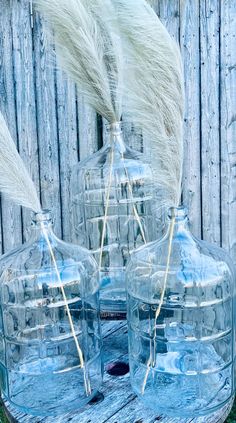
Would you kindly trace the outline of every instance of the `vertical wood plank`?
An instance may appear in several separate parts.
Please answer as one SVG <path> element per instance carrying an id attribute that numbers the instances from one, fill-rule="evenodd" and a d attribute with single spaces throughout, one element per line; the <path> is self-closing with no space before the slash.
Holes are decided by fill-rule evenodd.
<path id="1" fill-rule="evenodd" d="M 83 96 L 78 96 L 78 114 L 79 136 L 79 159 L 82 160 L 97 151 L 99 147 L 98 142 L 98 126 L 97 115 L 95 111 L 89 106 L 85 102 Z"/>
<path id="2" fill-rule="evenodd" d="M 33 57 L 32 34 L 30 14 L 29 4 L 28 0 L 21 0 L 13 3 L 12 11 L 13 52 L 15 91 L 16 100 L 15 98 L 17 120 L 17 125 L 19 145 L 19 152 L 35 183 L 36 187 L 39 192 L 39 177 L 38 154 L 36 114 L 35 94 L 33 65 Z M 23 226 L 24 240 L 29 237 L 30 231 L 31 211 L 23 208 Z"/>
<path id="3" fill-rule="evenodd" d="M 1 15 L 0 24 L 0 102 L 0 109 L 5 117 L 12 136 L 15 142 L 17 143 L 17 133 L 16 118 L 15 99 L 13 65 L 12 36 L 12 21 L 11 16 L 14 5 L 14 1 L 0 0 L 0 11 Z M 3 195 L 2 202 L 2 227 L 4 228 L 3 235 L 3 248 L 5 252 L 10 250 L 14 247 L 22 242 L 21 210 L 18 206 L 14 206 L 11 201 L 6 200 Z"/>
<path id="4" fill-rule="evenodd" d="M 146 159 L 150 164 L 151 162 L 152 149 L 150 147 L 150 143 L 148 137 L 147 139 L 145 135 L 136 134 L 136 137 L 138 144 L 139 142 L 142 147 L 141 148 L 144 153 Z M 159 0 L 149 0 L 148 2 L 152 7 L 155 12 L 159 17 L 160 14 L 160 9 Z"/>
<path id="5" fill-rule="evenodd" d="M 86 158 L 98 150 L 100 146 L 99 141 L 99 130 L 100 130 L 102 134 L 102 127 L 99 129 L 98 126 L 98 121 L 96 112 L 89 106 L 85 103 L 84 99 L 81 95 L 77 95 L 78 128 L 79 143 L 78 156 L 80 161 Z M 79 241 L 77 234 L 72 232 L 72 242 L 78 243 Z M 102 126 L 102 119 L 100 125 Z"/>
<path id="6" fill-rule="evenodd" d="M 172 37 L 176 39 L 176 41 L 179 41 L 179 28 L 180 24 L 179 13 L 179 0 L 172 0 L 171 2 L 164 0 L 159 0 L 159 16 L 161 20 L 165 26 Z"/>
<path id="7" fill-rule="evenodd" d="M 41 198 L 43 207 L 51 209 L 54 217 L 56 235 L 61 236 L 61 214 L 60 191 L 60 185 L 58 143 L 57 108 L 55 86 L 56 82 L 55 77 L 55 67 L 45 34 L 41 19 L 37 13 L 34 20 L 34 44 L 35 66 L 36 90 L 37 118 L 38 143 L 39 147 L 40 178 L 41 190 Z"/>
<path id="8" fill-rule="evenodd" d="M 175 38 L 179 42 L 179 0 L 174 0 L 170 2 L 166 2 L 165 0 L 154 0 L 151 2 L 149 2 L 158 15 L 163 24 L 167 29 L 174 39 Z M 150 159 L 152 151 L 149 147 L 149 140 L 144 137 L 143 142 L 143 149 L 146 156 Z M 136 141 L 140 143 L 139 139 Z"/>
<path id="9" fill-rule="evenodd" d="M 190 0 L 180 0 L 180 41 L 184 66 L 185 86 L 186 95 L 185 114 L 185 120 L 184 149 L 185 153 L 183 175 L 183 203 L 188 207 L 190 220 L 192 229 L 195 235 L 201 237 L 201 174 L 200 172 L 201 166 L 200 155 L 201 157 L 200 136 L 200 94 L 199 90 L 200 84 L 200 75 L 199 68 L 200 64 L 199 47 L 199 0 L 192 1 Z"/>
<path id="10" fill-rule="evenodd" d="M 57 70 L 57 99 L 58 121 L 58 129 L 60 158 L 61 205 L 62 213 L 62 236 L 65 241 L 72 241 L 71 208 L 72 203 L 71 200 L 71 175 L 73 166 L 77 163 L 78 159 L 77 132 L 77 122 L 76 99 L 76 93 L 74 84 L 66 79 L 65 75 L 59 70 Z"/>
<path id="11" fill-rule="evenodd" d="M 201 89 L 201 158 L 202 164 L 201 168 L 202 184 L 202 232 L 203 238 L 209 241 L 220 245 L 221 240 L 220 227 L 220 157 L 219 153 L 220 149 L 219 141 L 219 2 L 214 0 L 204 0 L 200 2 L 200 38 L 201 70 L 201 84 L 199 88 Z"/>
<path id="12" fill-rule="evenodd" d="M 220 97 L 221 127 L 221 181 L 222 241 L 223 246 L 230 251 L 235 263 L 236 263 L 236 171 L 236 47 L 236 0 L 221 0 L 221 71 L 220 80 L 221 84 Z"/>

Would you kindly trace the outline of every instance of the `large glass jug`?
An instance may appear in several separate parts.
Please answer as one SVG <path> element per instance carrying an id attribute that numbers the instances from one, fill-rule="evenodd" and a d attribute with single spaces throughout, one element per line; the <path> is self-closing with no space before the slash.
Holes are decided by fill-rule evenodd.
<path id="1" fill-rule="evenodd" d="M 61 241 L 53 234 L 50 214 L 46 211 L 35 215 L 32 226 L 32 237 L 29 242 L 2 257 L 0 261 L 0 383 L 2 397 L 18 409 L 29 414 L 38 415 L 57 415 L 78 409 L 92 398 L 102 383 L 101 344 L 98 298 L 98 278 L 97 265 L 93 257 L 87 250 Z"/>
<path id="2" fill-rule="evenodd" d="M 127 260 L 132 251 L 148 241 L 156 239 L 157 229 L 155 222 L 153 210 L 154 205 L 153 182 L 153 176 L 150 166 L 144 159 L 143 154 L 135 151 L 125 145 L 121 124 L 108 125 L 108 141 L 101 150 L 76 165 L 73 174 L 72 183 L 73 201 L 72 212 L 74 233 L 78 242 L 92 251 L 99 265 L 101 289 L 100 293 L 101 303 L 101 310 L 110 314 L 126 313 L 125 269 Z"/>
<path id="3" fill-rule="evenodd" d="M 229 256 L 221 248 L 196 239 L 190 232 L 185 208 L 172 208 L 169 214 L 168 231 L 163 238 L 144 247 L 133 253 L 127 268 L 129 353 L 132 388 L 142 400 L 160 414 L 184 418 L 210 414 L 232 399 L 234 392 L 234 376 L 235 346 L 234 342 L 235 306 L 235 283 L 234 270 Z"/>

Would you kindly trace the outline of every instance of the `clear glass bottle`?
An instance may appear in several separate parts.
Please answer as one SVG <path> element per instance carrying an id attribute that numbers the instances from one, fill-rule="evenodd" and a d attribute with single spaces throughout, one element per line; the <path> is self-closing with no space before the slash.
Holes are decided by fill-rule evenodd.
<path id="1" fill-rule="evenodd" d="M 101 288 L 100 294 L 101 304 L 101 311 L 109 313 L 126 313 L 125 269 L 127 260 L 132 251 L 146 242 L 156 239 L 157 228 L 153 212 L 153 178 L 150 166 L 145 161 L 142 153 L 137 152 L 125 145 L 121 124 L 117 123 L 107 127 L 108 133 L 107 142 L 101 150 L 79 163 L 74 169 L 72 181 L 73 204 L 72 209 L 74 233 L 81 244 L 92 251 L 99 265 Z"/>
<path id="2" fill-rule="evenodd" d="M 89 401 L 96 393 L 102 383 L 101 340 L 99 316 L 98 293 L 99 286 L 97 265 L 93 257 L 87 250 L 59 240 L 52 231 L 52 221 L 49 211 L 35 214 L 32 226 L 32 236 L 29 242 L 2 257 L 0 261 L 0 385 L 3 399 L 9 401 L 15 408 L 32 415 L 60 415 L 79 408 Z"/>
<path id="3" fill-rule="evenodd" d="M 162 239 L 141 248 L 133 254 L 127 267 L 128 317 L 129 349 L 131 381 L 135 393 L 159 414 L 184 418 L 210 414 L 232 399 L 234 392 L 234 372 L 235 350 L 234 338 L 235 306 L 235 278 L 232 263 L 225 251 L 218 247 L 196 239 L 190 232 L 185 208 L 172 208 L 169 213 L 168 231 Z"/>

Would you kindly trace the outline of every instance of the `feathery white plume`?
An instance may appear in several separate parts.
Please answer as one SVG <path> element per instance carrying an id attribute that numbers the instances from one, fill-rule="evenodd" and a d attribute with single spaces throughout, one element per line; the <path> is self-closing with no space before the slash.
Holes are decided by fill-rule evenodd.
<path id="1" fill-rule="evenodd" d="M 127 60 L 126 67 L 125 92 L 123 115 L 124 120 L 132 121 L 136 127 L 141 129 L 149 142 L 156 186 L 165 192 L 163 201 L 169 206 L 178 205 L 181 194 L 182 166 L 183 156 L 183 136 L 182 132 L 184 105 L 183 72 L 179 48 L 150 6 L 143 0 L 112 0 L 117 14 L 121 34 L 123 35 Z"/>
<path id="2" fill-rule="evenodd" d="M 164 194 L 164 202 L 169 206 L 179 204 L 181 189 L 183 150 L 182 128 L 183 116 L 183 78 L 182 65 L 178 46 L 168 33 L 150 6 L 143 0 L 70 0 L 36 0 L 39 9 L 53 29 L 59 60 L 63 68 L 76 83 L 90 105 L 111 123 L 120 120 L 122 112 L 122 92 L 124 93 L 123 110 L 123 119 L 132 121 L 136 127 L 141 129 L 149 141 L 156 185 Z M 123 84 L 123 61 L 120 43 L 119 30 L 122 34 L 127 58 L 125 69 L 125 79 Z"/>
<path id="3" fill-rule="evenodd" d="M 127 59 L 127 95 L 124 102 L 126 116 L 133 121 L 136 126 L 141 128 L 150 141 L 150 147 L 156 186 L 164 193 L 161 203 L 169 207 L 179 205 L 181 194 L 183 151 L 183 136 L 182 131 L 184 108 L 183 72 L 179 49 L 150 6 L 145 0 L 113 0 L 119 17 L 119 24 L 125 40 Z M 154 320 L 154 334 L 141 391 L 143 395 L 145 390 L 151 367 L 155 367 L 156 361 L 152 354 L 155 350 L 156 334 L 156 323 L 162 307 L 165 295 L 171 258 L 175 219 L 173 216 L 170 227 L 168 252 L 162 288 L 159 301 Z"/>
<path id="4" fill-rule="evenodd" d="M 4 193 L 7 197 L 17 204 L 31 209 L 37 213 L 42 211 L 41 205 L 33 182 L 17 150 L 1 112 L 0 113 L 0 192 Z M 73 338 L 74 338 L 80 361 L 81 368 L 83 369 L 85 390 L 87 395 L 91 395 L 89 379 L 85 370 L 83 354 L 77 338 L 68 302 L 58 267 L 53 249 L 43 223 L 42 222 L 41 227 L 45 237 L 60 286 L 62 293 L 70 325 Z"/>
<path id="5" fill-rule="evenodd" d="M 36 212 L 41 212 L 41 207 L 37 192 L 33 182 L 17 150 L 2 114 L 0 113 L 0 191 L 17 204 L 29 208 Z"/>
<path id="6" fill-rule="evenodd" d="M 111 24 L 109 16 L 114 15 L 113 7 L 110 0 L 97 0 L 93 1 L 85 0 L 35 0 L 36 5 L 51 27 L 54 33 L 57 56 L 62 67 L 75 82 L 88 103 L 102 116 L 112 123 L 120 120 L 122 111 L 122 67 L 123 59 L 119 37 Z"/>

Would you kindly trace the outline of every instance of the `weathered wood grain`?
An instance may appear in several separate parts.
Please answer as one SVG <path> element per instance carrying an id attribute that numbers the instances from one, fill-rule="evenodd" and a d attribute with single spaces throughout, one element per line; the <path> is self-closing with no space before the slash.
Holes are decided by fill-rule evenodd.
<path id="1" fill-rule="evenodd" d="M 189 215 L 193 231 L 196 236 L 201 236 L 201 216 L 202 212 L 201 205 L 201 167 L 200 120 L 200 92 L 201 88 L 200 81 L 200 76 L 199 29 L 200 25 L 199 16 L 199 0 L 192 1 L 190 0 L 180 0 L 180 42 L 184 66 L 185 86 L 186 91 L 185 120 L 184 151 L 185 149 L 183 181 L 183 201 L 189 209 Z"/>
<path id="2" fill-rule="evenodd" d="M 230 411 L 232 406 L 232 401 L 220 412 L 216 412 L 212 415 L 207 417 L 206 416 L 196 419 L 188 418 L 190 419 L 173 418 L 162 416 L 158 416 L 153 412 L 149 409 L 145 407 L 146 406 L 135 397 L 129 404 L 129 405 L 118 411 L 113 417 L 106 421 L 108 423 L 153 423 L 157 422 L 166 423 L 224 423 Z"/>
<path id="3" fill-rule="evenodd" d="M 158 15 L 161 21 L 166 27 L 170 33 L 172 37 L 176 39 L 177 43 L 179 40 L 179 0 L 172 0 L 171 2 L 167 2 L 164 0 L 153 0 L 149 2 Z M 143 144 L 142 149 L 149 160 L 150 160 L 152 154 L 152 150 L 149 146 L 149 139 L 144 138 L 142 139 Z M 141 138 L 140 140 L 135 140 L 137 145 L 137 141 L 141 143 Z M 133 146 L 132 142 L 130 146 Z M 138 149 L 136 144 L 136 150 Z"/>
<path id="4" fill-rule="evenodd" d="M 178 43 L 179 41 L 180 18 L 179 11 L 179 0 L 173 0 L 170 2 L 165 1 L 167 0 L 159 0 L 159 16 L 163 24 L 164 24 L 168 31 L 171 35 Z"/>
<path id="5" fill-rule="evenodd" d="M 214 0 L 204 0 L 200 2 L 200 44 L 201 74 L 201 156 L 202 196 L 202 230 L 203 238 L 209 241 L 220 245 L 221 240 L 220 221 L 220 144 L 219 129 L 219 108 L 220 104 L 219 91 L 219 69 L 220 63 L 219 46 L 219 21 L 220 3 Z"/>
<path id="6" fill-rule="evenodd" d="M 59 152 L 60 185 L 61 206 L 62 212 L 62 236 L 65 241 L 72 241 L 71 208 L 72 201 L 71 200 L 71 175 L 73 166 L 78 162 L 78 142 L 77 113 L 76 90 L 74 84 L 68 81 L 63 73 L 58 69 L 56 73 L 57 102 L 58 130 Z"/>
<path id="7" fill-rule="evenodd" d="M 82 160 L 98 150 L 99 146 L 99 130 L 102 134 L 102 121 L 100 121 L 100 129 L 98 126 L 99 124 L 96 112 L 89 106 L 85 104 L 83 96 L 78 96 L 77 100 L 78 108 L 78 122 L 79 138 L 79 142 L 78 149 L 79 159 Z"/>
<path id="8" fill-rule="evenodd" d="M 224 247 L 230 251 L 235 263 L 236 263 L 236 169 L 236 50 L 235 46 L 236 40 L 236 0 L 221 0 L 221 13 L 220 17 L 221 21 L 220 50 L 220 61 L 221 65 L 220 84 L 220 105 L 221 147 L 221 203 L 222 235 L 222 243 Z"/>
<path id="9" fill-rule="evenodd" d="M 58 236 L 61 236 L 61 212 L 60 189 L 59 159 L 58 148 L 58 119 L 56 95 L 55 84 L 56 86 L 55 72 L 52 55 L 46 37 L 41 18 L 36 13 L 34 24 L 34 46 L 36 95 L 37 113 L 37 124 L 39 153 L 40 175 L 41 195 L 42 207 L 51 209 L 53 213 L 55 224 L 55 230 Z"/>
<path id="10" fill-rule="evenodd" d="M 38 154 L 37 131 L 36 103 L 35 98 L 34 73 L 32 33 L 31 22 L 29 12 L 29 2 L 26 0 L 12 3 L 12 29 L 13 67 L 15 86 L 15 103 L 17 119 L 17 127 L 19 148 L 20 154 L 32 177 L 39 192 L 39 171 Z M 30 230 L 29 224 L 31 217 L 31 212 L 23 208 L 23 230 L 24 240 L 28 239 Z"/>
<path id="11" fill-rule="evenodd" d="M 12 38 L 12 15 L 13 1 L 1 0 L 0 5 L 1 16 L 0 21 L 0 90 L 0 109 L 5 117 L 14 141 L 18 144 L 17 124 L 16 126 L 17 119 L 15 104 L 15 85 L 13 69 L 14 69 Z M 2 197 L 2 226 L 4 230 L 2 234 L 3 250 L 11 250 L 16 245 L 22 243 L 21 211 L 19 207 L 13 206 L 11 202 Z"/>

